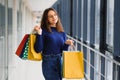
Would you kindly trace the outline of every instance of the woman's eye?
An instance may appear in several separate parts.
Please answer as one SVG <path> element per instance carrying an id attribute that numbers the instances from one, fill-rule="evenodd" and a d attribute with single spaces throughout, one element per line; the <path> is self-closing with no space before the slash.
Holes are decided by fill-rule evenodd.
<path id="1" fill-rule="evenodd" d="M 58 14 L 54 14 L 54 15 L 47 16 L 50 18 L 56 17 L 57 15 Z"/>

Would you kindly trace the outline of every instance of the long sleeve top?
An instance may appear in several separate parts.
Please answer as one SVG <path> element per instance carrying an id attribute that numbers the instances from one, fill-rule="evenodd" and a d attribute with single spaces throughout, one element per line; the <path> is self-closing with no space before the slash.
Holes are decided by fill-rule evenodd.
<path id="1" fill-rule="evenodd" d="M 51 54 L 58 54 L 62 53 L 63 50 L 67 50 L 69 45 L 65 44 L 66 38 L 66 34 L 63 32 L 58 32 L 55 27 L 51 27 L 52 32 L 48 32 L 48 31 L 43 29 L 42 31 L 42 35 L 37 34 L 36 37 L 36 41 L 34 47 L 36 52 L 41 52 L 42 50 L 42 54 L 48 55 Z"/>

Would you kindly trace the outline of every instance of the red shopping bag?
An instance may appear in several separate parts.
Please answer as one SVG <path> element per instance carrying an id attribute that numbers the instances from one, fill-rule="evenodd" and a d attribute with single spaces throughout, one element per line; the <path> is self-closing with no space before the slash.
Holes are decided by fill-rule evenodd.
<path id="1" fill-rule="evenodd" d="M 25 34 L 25 35 L 19 45 L 15 53 L 16 55 L 20 57 L 22 54 L 22 52 L 28 39 L 29 35 L 30 34 Z"/>

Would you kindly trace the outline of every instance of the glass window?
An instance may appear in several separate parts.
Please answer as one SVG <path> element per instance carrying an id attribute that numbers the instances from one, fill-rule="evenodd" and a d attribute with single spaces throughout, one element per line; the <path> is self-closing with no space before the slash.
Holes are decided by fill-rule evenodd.
<path id="1" fill-rule="evenodd" d="M 73 34 L 72 36 L 74 37 L 78 36 L 77 33 L 76 28 L 77 30 L 77 26 L 76 22 L 77 24 L 77 19 L 78 15 L 75 14 L 79 14 L 77 12 L 77 0 L 73 0 L 73 8 L 72 15 L 73 13 L 72 18 L 73 16 L 72 20 L 73 18 L 72 24 L 73 22 L 72 26 Z"/>
<path id="2" fill-rule="evenodd" d="M 95 46 L 98 50 L 99 48 L 100 36 L 99 37 L 100 31 L 100 0 L 96 0 L 95 9 Z"/>
<path id="3" fill-rule="evenodd" d="M 90 37 L 90 44 L 92 44 L 92 46 L 95 42 L 95 0 L 90 0 L 90 35 L 89 33 Z"/>
<path id="4" fill-rule="evenodd" d="M 88 4 L 87 6 L 88 1 L 86 0 L 84 0 L 83 5 L 83 41 L 86 41 L 87 39 L 87 17 L 88 9 L 87 11 Z"/>
<path id="5" fill-rule="evenodd" d="M 114 0 L 107 0 L 107 23 L 106 36 L 106 42 L 109 46 L 113 46 L 113 29 L 114 21 L 113 23 L 114 19 L 113 21 L 114 15 Z"/>
<path id="6" fill-rule="evenodd" d="M 82 13 L 81 8 L 81 0 L 78 0 L 78 32 L 77 30 L 78 34 L 78 37 L 80 40 L 81 36 L 81 11 Z"/>

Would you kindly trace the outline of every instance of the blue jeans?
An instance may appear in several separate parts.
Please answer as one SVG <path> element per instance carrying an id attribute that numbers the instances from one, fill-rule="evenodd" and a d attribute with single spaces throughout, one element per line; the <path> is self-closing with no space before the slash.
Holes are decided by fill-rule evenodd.
<path id="1" fill-rule="evenodd" d="M 61 54 L 55 54 L 57 55 L 53 54 L 51 55 L 42 55 L 43 60 L 42 61 L 42 69 L 43 75 L 45 79 L 46 80 L 62 80 L 61 69 Z"/>

